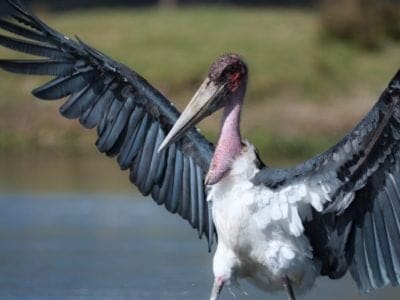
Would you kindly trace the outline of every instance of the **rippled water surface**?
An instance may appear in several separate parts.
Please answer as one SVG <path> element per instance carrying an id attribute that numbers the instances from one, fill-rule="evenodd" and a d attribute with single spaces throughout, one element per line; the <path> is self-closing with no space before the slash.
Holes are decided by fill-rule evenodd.
<path id="1" fill-rule="evenodd" d="M 185 221 L 169 213 L 149 200 L 134 194 L 124 176 L 118 177 L 116 168 L 106 172 L 107 176 L 99 175 L 106 167 L 86 162 L 73 165 L 59 161 L 55 163 L 29 160 L 26 164 L 23 160 L 17 163 L 3 162 L 0 174 L 0 299 L 190 299 L 207 300 L 212 282 L 212 255 L 208 254 L 205 241 L 197 238 L 196 234 Z M 308 300 L 325 299 L 374 299 L 379 300 L 400 299 L 400 289 L 387 288 L 366 296 L 359 295 L 350 278 L 337 281 L 320 280 L 311 293 L 299 298 Z M 287 298 L 284 294 L 265 294 L 257 291 L 250 286 L 243 284 L 248 296 L 234 289 L 235 297 L 227 290 L 223 291 L 222 300 L 235 299 L 267 299 L 282 300 Z M 94 174 L 98 187 L 93 184 L 90 174 Z"/>

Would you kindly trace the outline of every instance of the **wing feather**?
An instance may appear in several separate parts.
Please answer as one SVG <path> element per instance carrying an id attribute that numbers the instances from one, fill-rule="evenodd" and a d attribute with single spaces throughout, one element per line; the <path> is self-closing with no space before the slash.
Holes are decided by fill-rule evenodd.
<path id="1" fill-rule="evenodd" d="M 0 19 L 0 28 L 1 28 L 11 33 L 13 33 L 19 36 L 33 40 L 42 42 L 46 42 L 47 40 L 46 36 L 42 33 L 33 31 L 29 29 L 25 28 L 13 23 L 6 20 Z"/>
<path id="2" fill-rule="evenodd" d="M 137 183 L 141 188 L 143 194 L 148 195 L 151 189 L 147 185 L 146 187 L 146 182 L 151 180 L 149 176 L 151 174 L 149 173 L 151 161 L 153 157 L 153 152 L 157 152 L 155 146 L 158 130 L 158 122 L 153 122 L 148 130 L 144 144 L 142 149 L 141 158 L 137 169 L 138 173 L 138 179 Z"/>
<path id="3" fill-rule="evenodd" d="M 181 215 L 189 220 L 190 212 L 190 198 L 191 200 L 190 193 L 190 165 L 189 158 L 184 156 L 183 160 L 183 164 L 182 183 L 182 199 L 184 199 L 180 204 L 180 215 Z"/>
<path id="4" fill-rule="evenodd" d="M 380 263 L 381 268 L 382 272 L 382 277 L 385 283 L 388 282 L 395 282 L 396 280 L 394 266 L 392 259 L 387 232 L 383 218 L 382 210 L 377 206 L 378 208 L 374 210 L 373 218 L 374 220 L 374 234 L 376 238 L 377 242 L 378 248 L 382 254 L 383 259 Z"/>
<path id="5" fill-rule="evenodd" d="M 190 168 L 190 197 L 190 202 L 191 212 L 190 216 L 191 216 L 190 220 L 190 224 L 194 227 L 198 224 L 198 207 L 197 202 L 198 204 L 197 193 L 197 188 L 196 167 L 192 159 L 193 158 L 189 158 Z"/>
<path id="6" fill-rule="evenodd" d="M 55 59 L 65 59 L 69 57 L 58 48 L 51 46 L 46 46 L 38 43 L 25 41 L 21 39 L 14 38 L 2 35 L 0 35 L 0 45 L 1 45 L 7 48 L 28 54 L 38 56 L 50 58 Z"/>
<path id="7" fill-rule="evenodd" d="M 159 153 L 157 150 L 161 144 L 164 139 L 165 135 L 164 133 L 158 125 L 153 148 L 149 148 L 149 153 L 152 153 L 151 156 L 149 154 L 150 160 L 150 165 L 148 168 L 148 175 L 144 184 L 143 188 L 144 194 L 151 192 L 151 189 L 153 185 L 158 183 L 157 173 L 158 167 L 163 159 L 164 159 L 164 153 Z"/>
<path id="8" fill-rule="evenodd" d="M 0 60 L 0 67 L 7 71 L 21 74 L 36 75 L 65 76 L 74 72 L 74 64 L 67 60 Z"/>
<path id="9" fill-rule="evenodd" d="M 175 165 L 175 157 L 176 153 L 175 144 L 173 144 L 168 150 L 167 162 L 165 171 L 165 175 L 162 181 L 160 188 L 159 195 L 159 199 L 155 201 L 159 204 L 165 204 L 167 208 L 169 207 L 167 203 L 169 199 L 171 199 L 172 195 L 173 181 L 173 177 Z"/>
<path id="10" fill-rule="evenodd" d="M 97 93 L 94 93 L 93 98 L 89 105 L 85 105 L 85 108 L 80 105 L 78 101 L 76 109 L 73 104 L 68 104 L 72 107 L 67 107 L 69 100 L 63 104 L 62 109 L 60 109 L 60 113 L 65 117 L 71 119 L 79 117 L 79 122 L 86 128 L 91 129 L 98 125 L 101 121 L 103 116 L 104 116 L 107 105 L 111 100 L 112 94 L 109 90 L 109 85 L 103 86 L 103 90 Z"/>
<path id="11" fill-rule="evenodd" d="M 206 235 L 210 248 L 215 231 L 209 212 L 204 187 L 204 174 L 208 169 L 214 147 L 195 129 L 189 130 L 183 138 L 160 153 L 157 150 L 162 140 L 178 118 L 180 114 L 165 97 L 134 71 L 115 61 L 78 39 L 74 40 L 64 36 L 45 24 L 17 0 L 7 0 L 14 10 L 9 19 L 0 19 L 0 29 L 16 36 L 0 35 L 0 45 L 16 51 L 41 57 L 37 59 L 21 60 L 0 60 L 0 68 L 12 72 L 22 74 L 56 76 L 53 80 L 34 90 L 33 94 L 40 99 L 53 100 L 69 97 L 60 108 L 60 112 L 65 118 L 76 119 L 86 128 L 97 128 L 98 137 L 96 144 L 99 151 L 111 156 L 116 156 L 121 169 L 130 169 L 130 179 L 144 195 L 151 194 L 156 203 L 163 205 L 172 213 L 178 213 L 198 230 L 199 236 Z"/>
<path id="12" fill-rule="evenodd" d="M 183 163 L 183 158 L 182 153 L 179 149 L 176 151 L 175 162 L 174 173 L 173 177 L 172 192 L 171 197 L 167 203 L 166 208 L 173 213 L 176 213 L 179 207 L 179 200 L 181 197 L 182 189 L 182 185 Z"/>
<path id="13" fill-rule="evenodd" d="M 95 73 L 91 70 L 83 73 L 77 72 L 65 77 L 59 77 L 33 90 L 33 95 L 43 100 L 55 100 L 60 99 L 74 93 L 79 93 L 88 83 L 93 81 Z"/>
<path id="14" fill-rule="evenodd" d="M 69 119 L 81 118 L 86 110 L 88 110 L 90 106 L 94 104 L 97 100 L 99 94 L 99 90 L 102 88 L 102 84 L 96 81 L 97 82 L 92 82 L 82 89 L 72 94 L 66 102 L 61 106 L 59 110 L 61 114 L 65 117 Z"/>
<path id="15" fill-rule="evenodd" d="M 308 237 L 314 250 L 314 254 L 322 263 L 321 274 L 336 278 L 343 276 L 349 268 L 361 291 L 366 292 L 389 284 L 400 285 L 400 171 L 400 70 L 394 77 L 382 94 L 378 101 L 364 119 L 337 144 L 325 152 L 292 169 L 272 169 L 265 166 L 253 179 L 254 184 L 263 184 L 273 189 L 278 189 L 284 186 L 301 182 L 305 184 L 312 193 L 318 197 L 302 199 L 313 209 L 312 220 L 304 220 L 305 233 Z"/>
<path id="16" fill-rule="evenodd" d="M 136 143 L 135 142 L 136 133 L 137 133 L 139 129 L 138 127 L 143 124 L 142 120 L 145 116 L 144 110 L 140 107 L 136 107 L 133 113 L 131 113 L 130 118 L 128 123 L 128 127 L 127 131 L 126 138 L 122 147 L 122 149 L 118 158 L 118 162 L 122 170 L 128 169 L 132 162 L 134 157 L 132 153 L 132 149 Z"/>

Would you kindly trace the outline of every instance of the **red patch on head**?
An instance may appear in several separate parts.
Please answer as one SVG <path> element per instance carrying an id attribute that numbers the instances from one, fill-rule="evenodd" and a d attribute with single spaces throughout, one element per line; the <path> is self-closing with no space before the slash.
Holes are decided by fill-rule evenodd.
<path id="1" fill-rule="evenodd" d="M 235 92 L 239 86 L 241 77 L 241 73 L 238 71 L 230 75 L 229 80 L 229 87 L 231 91 L 231 92 Z"/>

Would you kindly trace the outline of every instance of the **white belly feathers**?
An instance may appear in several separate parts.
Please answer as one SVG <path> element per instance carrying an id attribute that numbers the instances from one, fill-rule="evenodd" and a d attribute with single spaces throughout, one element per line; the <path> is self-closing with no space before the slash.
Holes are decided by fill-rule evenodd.
<path id="1" fill-rule="evenodd" d="M 259 170 L 255 165 L 256 158 L 253 145 L 247 144 L 242 153 L 234 162 L 230 173 L 216 184 L 210 187 L 208 195 L 208 201 L 212 201 L 213 217 L 219 240 L 218 247 L 214 259 L 214 271 L 215 275 L 234 281 L 238 276 L 247 278 L 259 287 L 266 290 L 282 289 L 282 280 L 287 276 L 292 282 L 294 286 L 301 289 L 311 287 L 319 271 L 318 263 L 312 260 L 313 256 L 311 246 L 304 234 L 303 220 L 309 217 L 314 200 L 320 207 L 323 200 L 318 193 L 314 192 L 303 182 L 276 190 L 272 190 L 262 185 L 256 186 L 250 181 Z"/>

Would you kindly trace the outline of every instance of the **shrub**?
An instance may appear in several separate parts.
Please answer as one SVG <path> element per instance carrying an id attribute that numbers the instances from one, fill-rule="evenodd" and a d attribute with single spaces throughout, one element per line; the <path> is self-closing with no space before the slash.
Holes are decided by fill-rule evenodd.
<path id="1" fill-rule="evenodd" d="M 384 39 L 391 38 L 400 39 L 400 5 L 398 1 L 392 0 L 322 0 L 321 5 L 321 16 L 322 28 L 327 36 L 350 41 L 365 48 L 374 49 L 378 48 Z"/>

